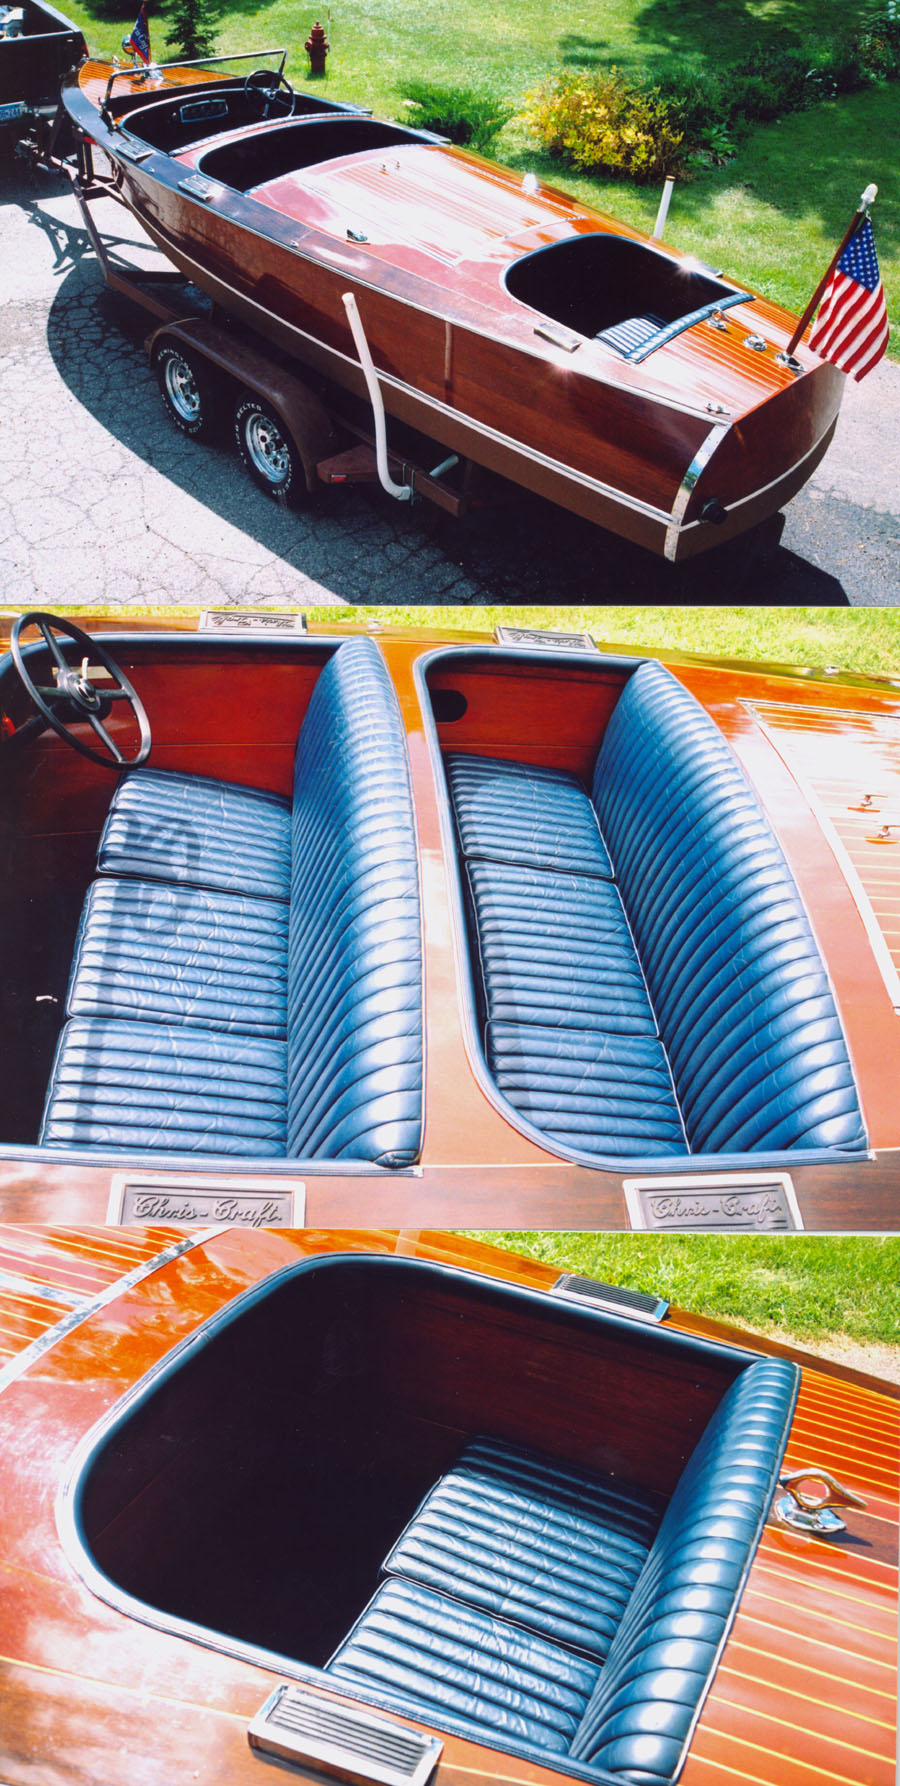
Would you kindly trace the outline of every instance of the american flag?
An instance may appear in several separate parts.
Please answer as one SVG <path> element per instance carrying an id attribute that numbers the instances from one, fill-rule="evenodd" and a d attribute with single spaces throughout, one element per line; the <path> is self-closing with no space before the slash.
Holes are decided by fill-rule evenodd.
<path id="1" fill-rule="evenodd" d="M 841 254 L 823 298 L 809 344 L 819 354 L 859 381 L 874 367 L 887 349 L 889 330 L 884 294 L 878 266 L 871 222 L 867 215 L 861 226 L 853 235 Z"/>
<path id="2" fill-rule="evenodd" d="M 127 51 L 136 54 L 144 64 L 150 64 L 150 42 L 149 31 L 146 18 L 146 8 L 142 3 L 133 30 L 123 41 L 122 47 Z"/>

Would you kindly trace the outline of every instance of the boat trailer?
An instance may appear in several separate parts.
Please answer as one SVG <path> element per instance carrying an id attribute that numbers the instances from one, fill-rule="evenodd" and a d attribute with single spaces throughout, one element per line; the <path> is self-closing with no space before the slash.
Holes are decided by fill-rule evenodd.
<path id="1" fill-rule="evenodd" d="M 299 506 L 324 485 L 377 482 L 397 501 L 425 498 L 455 517 L 485 505 L 484 486 L 495 481 L 477 465 L 453 453 L 430 465 L 437 448 L 427 438 L 395 422 L 391 426 L 403 436 L 404 453 L 388 448 L 382 394 L 354 298 L 347 293 L 345 304 L 368 390 L 368 404 L 321 381 L 299 377 L 289 359 L 246 327 L 209 307 L 202 313 L 183 302 L 188 283 L 176 269 L 136 269 L 114 255 L 91 210 L 100 198 L 122 203 L 114 179 L 96 168 L 92 142 L 81 136 L 75 161 L 45 155 L 41 159 L 69 178 L 106 285 L 142 307 L 155 320 L 144 344 L 170 417 L 183 434 L 200 439 L 221 438 L 230 406 L 238 451 L 254 482 L 273 497 Z"/>

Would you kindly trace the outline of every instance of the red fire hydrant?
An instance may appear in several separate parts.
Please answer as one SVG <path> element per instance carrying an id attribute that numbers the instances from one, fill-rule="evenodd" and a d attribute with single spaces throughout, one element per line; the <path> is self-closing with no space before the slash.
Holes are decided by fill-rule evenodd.
<path id="1" fill-rule="evenodd" d="M 316 20 L 304 45 L 309 57 L 310 67 L 309 72 L 311 77 L 325 74 L 325 62 L 329 47 L 325 31 L 320 22 Z"/>

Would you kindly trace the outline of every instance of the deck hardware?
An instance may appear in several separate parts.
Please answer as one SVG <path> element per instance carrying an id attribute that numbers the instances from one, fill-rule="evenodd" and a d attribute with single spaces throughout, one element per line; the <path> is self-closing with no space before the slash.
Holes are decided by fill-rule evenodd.
<path id="1" fill-rule="evenodd" d="M 874 844 L 894 845 L 900 842 L 898 834 L 900 830 L 900 819 L 887 819 L 877 833 L 866 837 L 867 842 Z"/>
<path id="2" fill-rule="evenodd" d="M 767 345 L 765 338 L 758 334 L 753 333 L 745 337 L 743 344 L 746 348 L 756 352 L 765 352 Z"/>
<path id="3" fill-rule="evenodd" d="M 535 326 L 534 333 L 555 346 L 567 352 L 572 353 L 580 347 L 582 338 L 555 324 L 551 321 L 547 321 Z"/>
<path id="4" fill-rule="evenodd" d="M 819 1536 L 833 1536 L 846 1529 L 846 1524 L 835 1509 L 865 1509 L 866 1503 L 860 1496 L 842 1486 L 829 1471 L 811 1466 L 782 1477 L 778 1486 L 787 1492 L 775 1501 L 775 1522 L 785 1528 Z M 817 1485 L 825 1493 L 802 1489 L 803 1483 Z"/>
<path id="5" fill-rule="evenodd" d="M 136 163 L 141 163 L 150 157 L 154 152 L 153 147 L 136 142 L 134 143 L 123 141 L 120 137 L 116 145 L 116 154 Z"/>
<path id="6" fill-rule="evenodd" d="M 727 330 L 727 322 L 719 307 L 711 313 L 707 319 L 708 325 L 715 330 L 723 332 Z"/>
<path id="7" fill-rule="evenodd" d="M 653 1295 L 610 1284 L 577 1273 L 565 1272 L 551 1285 L 550 1294 L 604 1308 L 631 1318 L 657 1323 L 664 1319 L 669 1309 L 669 1302 Z"/>
<path id="8" fill-rule="evenodd" d="M 775 355 L 775 363 L 786 368 L 796 375 L 802 374 L 803 368 L 802 364 L 795 355 L 781 351 Z"/>
<path id="9" fill-rule="evenodd" d="M 879 811 L 876 802 L 886 797 L 882 794 L 866 793 L 859 803 L 848 806 L 848 811 L 867 812 Z"/>
<path id="10" fill-rule="evenodd" d="M 251 1749 L 306 1769 L 311 1768 L 363 1786 L 375 1781 L 380 1786 L 426 1786 L 444 1749 L 442 1740 L 375 1714 L 342 1704 L 293 1685 L 281 1685 L 270 1695 L 247 1729 Z"/>
<path id="11" fill-rule="evenodd" d="M 533 196 L 537 194 L 539 190 L 539 183 L 537 178 L 533 172 L 526 172 L 522 181 L 522 191 L 528 195 Z"/>
<path id="12" fill-rule="evenodd" d="M 190 196 L 207 203 L 211 201 L 216 191 L 216 185 L 198 174 L 192 174 L 179 182 L 179 189 Z"/>
<path id="13" fill-rule="evenodd" d="M 357 243 L 366 243 L 369 239 L 368 235 L 364 232 L 348 226 L 346 233 L 348 239 Z"/>
<path id="14" fill-rule="evenodd" d="M 707 412 L 713 415 L 721 417 L 726 417 L 730 415 L 730 410 L 724 405 L 716 401 L 707 401 L 706 408 Z"/>

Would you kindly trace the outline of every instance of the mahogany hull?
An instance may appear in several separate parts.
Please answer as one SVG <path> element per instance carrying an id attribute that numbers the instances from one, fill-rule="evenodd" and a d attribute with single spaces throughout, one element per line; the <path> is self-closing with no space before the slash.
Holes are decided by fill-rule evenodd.
<path id="1" fill-rule="evenodd" d="M 494 267 L 492 285 L 481 268 L 430 267 L 401 240 L 389 254 L 319 226 L 314 203 L 308 220 L 221 185 L 205 200 L 184 187 L 198 154 L 154 154 L 135 161 L 86 95 L 96 68 L 91 64 L 81 86 L 65 91 L 71 117 L 112 158 L 119 194 L 159 248 L 220 307 L 332 385 L 365 399 L 365 383 L 342 300 L 346 292 L 355 296 L 389 414 L 454 452 L 675 562 L 738 535 L 778 509 L 807 479 L 829 445 L 840 403 L 844 376 L 804 350 L 800 376 L 774 363 L 774 349 L 787 343 L 792 318 L 749 295 L 730 309 L 727 336 L 707 329 L 688 357 L 677 345 L 670 365 L 591 362 L 542 335 L 536 312 L 508 296 Z M 762 325 L 771 338 L 764 366 L 746 344 Z M 572 228 L 595 231 L 603 220 L 584 211 Z M 492 202 L 486 175 L 485 208 Z"/>

